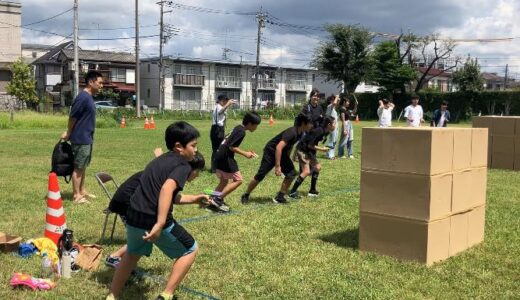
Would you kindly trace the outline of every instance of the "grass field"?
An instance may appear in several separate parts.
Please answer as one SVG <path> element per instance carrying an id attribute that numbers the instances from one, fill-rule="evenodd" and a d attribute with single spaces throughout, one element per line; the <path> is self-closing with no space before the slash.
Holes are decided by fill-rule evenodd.
<path id="1" fill-rule="evenodd" d="M 361 127 L 356 125 L 355 160 L 322 161 L 323 169 L 318 187 L 322 194 L 317 200 L 305 198 L 285 206 L 275 206 L 270 199 L 279 187 L 280 179 L 271 173 L 252 195 L 253 203 L 246 206 L 240 204 L 239 198 L 245 184 L 227 200 L 235 213 L 223 216 L 212 214 L 195 206 L 175 207 L 174 216 L 178 221 L 201 216 L 209 218 L 192 219 L 184 225 L 200 243 L 200 251 L 196 263 L 183 283 L 183 287 L 222 299 L 460 299 L 464 298 L 501 299 L 520 299 L 520 173 L 498 170 L 489 170 L 485 242 L 457 256 L 428 268 L 418 264 L 398 261 L 392 258 L 360 252 L 358 246 L 360 149 Z M 0 230 L 21 236 L 25 239 L 42 237 L 44 228 L 48 174 L 52 149 L 63 129 L 0 129 Z M 93 161 L 88 170 L 87 187 L 99 197 L 90 204 L 78 205 L 71 203 L 71 185 L 60 180 L 68 227 L 73 229 L 76 240 L 82 243 L 95 243 L 99 240 L 103 219 L 102 211 L 108 201 L 92 175 L 98 171 L 108 171 L 120 182 L 143 168 L 153 157 L 152 148 L 164 146 L 163 131 L 170 122 L 160 121 L 156 131 L 145 131 L 140 128 L 105 128 L 96 131 Z M 97 271 L 75 273 L 72 279 L 59 281 L 57 289 L 49 292 L 37 292 L 10 289 L 7 282 L 13 272 L 25 272 L 38 276 L 41 266 L 39 257 L 23 259 L 13 254 L 0 254 L 0 299 L 104 299 L 114 271 L 101 265 Z M 140 267 L 153 276 L 148 279 L 127 284 L 122 299 L 154 299 L 164 286 L 152 278 L 167 278 L 172 263 L 156 248 L 152 256 L 141 260 Z M 281 130 L 290 125 L 290 121 L 278 121 L 272 128 L 263 123 L 256 132 L 246 136 L 243 147 L 261 152 L 265 142 Z M 208 187 L 215 187 L 218 180 L 211 174 L 204 171 L 199 178 L 187 185 L 186 193 L 196 193 Z M 198 148 L 209 159 L 210 150 L 208 121 L 192 121 L 202 134 Z M 260 161 L 237 158 L 246 182 L 254 175 Z M 118 222 L 113 245 L 104 245 L 105 255 L 125 242 L 124 228 Z M 181 299 L 203 299 L 184 288 L 177 293 Z M 306 191 L 309 185 L 308 179 L 299 190 Z M 360 126 L 369 126 L 375 123 L 361 122 Z M 231 121 L 228 130 L 239 122 Z"/>

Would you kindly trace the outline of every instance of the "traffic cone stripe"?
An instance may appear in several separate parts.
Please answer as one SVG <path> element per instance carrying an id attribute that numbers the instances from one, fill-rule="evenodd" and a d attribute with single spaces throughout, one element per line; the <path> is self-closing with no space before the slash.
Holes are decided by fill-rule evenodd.
<path id="1" fill-rule="evenodd" d="M 54 225 L 50 224 L 46 224 L 45 231 L 48 232 L 59 234 L 61 237 L 63 230 L 67 228 L 65 222 L 63 225 L 59 226 Z"/>
<path id="2" fill-rule="evenodd" d="M 49 207 L 48 209 L 47 207 L 47 215 L 54 217 L 60 217 L 65 214 L 64 213 L 63 207 L 61 207 L 58 209 L 54 209 Z"/>
<path id="3" fill-rule="evenodd" d="M 47 196 L 49 200 L 60 200 L 61 198 L 60 192 L 59 191 L 57 192 L 49 191 Z"/>

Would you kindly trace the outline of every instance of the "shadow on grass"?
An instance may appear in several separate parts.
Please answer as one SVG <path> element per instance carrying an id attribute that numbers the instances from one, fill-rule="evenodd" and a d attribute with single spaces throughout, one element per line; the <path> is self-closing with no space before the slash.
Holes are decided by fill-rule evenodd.
<path id="1" fill-rule="evenodd" d="M 157 284 L 156 282 L 143 279 L 141 276 L 131 275 L 127 281 L 122 291 L 120 299 L 137 299 L 135 295 L 143 295 L 152 289 L 152 286 Z M 91 272 L 90 279 L 107 286 L 107 289 L 109 289 L 114 275 L 115 270 L 101 264 L 97 271 Z"/>
<path id="2" fill-rule="evenodd" d="M 320 236 L 319 239 L 325 242 L 331 243 L 335 244 L 340 247 L 347 248 L 358 249 L 359 245 L 359 228 L 354 228 L 343 231 L 336 232 L 331 234 Z"/>
<path id="3" fill-rule="evenodd" d="M 272 198 L 268 197 L 251 197 L 249 203 L 253 203 L 262 204 L 272 203 L 273 202 Z"/>

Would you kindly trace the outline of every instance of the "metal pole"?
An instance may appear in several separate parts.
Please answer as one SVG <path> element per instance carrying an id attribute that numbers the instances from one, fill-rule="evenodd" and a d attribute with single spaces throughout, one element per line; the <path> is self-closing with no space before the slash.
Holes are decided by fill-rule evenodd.
<path id="1" fill-rule="evenodd" d="M 140 77 L 139 54 L 139 29 L 138 6 L 138 0 L 135 0 L 135 46 L 136 58 L 135 69 L 136 67 L 135 74 L 135 89 L 136 99 L 137 113 L 137 117 L 140 118 L 141 117 L 140 92 Z"/>
<path id="2" fill-rule="evenodd" d="M 74 38 L 73 44 L 74 42 L 74 61 L 73 63 L 74 75 L 73 91 L 72 95 L 74 99 L 78 94 L 79 92 L 79 67 L 78 46 L 78 26 L 79 28 L 78 22 L 79 24 L 78 15 L 78 0 L 74 0 L 74 32 L 73 30 L 74 36 L 73 40 Z"/>
<path id="3" fill-rule="evenodd" d="M 262 9 L 260 9 L 260 11 L 257 15 L 258 26 L 257 37 L 257 43 L 256 64 L 256 69 L 255 73 L 254 87 L 252 103 L 252 108 L 255 109 L 257 104 L 258 93 L 259 77 L 260 70 L 259 66 L 260 54 L 261 29 L 264 25 L 264 14 L 262 13 Z"/>
<path id="4" fill-rule="evenodd" d="M 508 80 L 508 64 L 506 64 L 505 72 L 504 83 L 504 90 L 508 89 L 507 88 Z"/>
<path id="5" fill-rule="evenodd" d="M 164 10 L 163 12 L 164 5 L 164 1 L 159 1 L 160 7 L 160 35 L 159 56 L 159 89 L 160 93 L 159 106 L 160 111 L 164 110 L 164 81 L 163 60 L 163 51 L 164 35 L 163 18 Z"/>

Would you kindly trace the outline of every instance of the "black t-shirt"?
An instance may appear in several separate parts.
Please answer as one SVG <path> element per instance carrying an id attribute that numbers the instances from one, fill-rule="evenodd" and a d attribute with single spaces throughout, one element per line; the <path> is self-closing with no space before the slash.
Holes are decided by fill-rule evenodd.
<path id="1" fill-rule="evenodd" d="M 221 145 L 219 147 L 217 157 L 225 157 L 222 155 L 224 155 L 230 158 L 234 158 L 234 154 L 236 154 L 229 148 L 235 147 L 239 147 L 245 137 L 246 133 L 245 129 L 243 125 L 237 125 L 232 131 L 223 141 Z"/>
<path id="2" fill-rule="evenodd" d="M 140 179 L 143 171 L 141 171 L 136 173 L 127 179 L 124 183 L 120 185 L 116 192 L 114 194 L 109 204 L 110 211 L 120 215 L 125 216 L 130 203 L 130 200 L 138 186 L 140 185 Z"/>
<path id="3" fill-rule="evenodd" d="M 323 109 L 319 103 L 315 106 L 313 106 L 309 103 L 303 107 L 302 112 L 304 114 L 305 114 L 310 117 L 314 127 L 316 128 L 320 126 L 323 118 Z"/>
<path id="4" fill-rule="evenodd" d="M 282 152 L 286 153 L 290 153 L 293 146 L 296 142 L 298 142 L 301 137 L 301 134 L 298 134 L 297 129 L 296 127 L 290 127 L 280 133 L 269 141 L 264 148 L 264 151 L 269 151 L 274 153 L 279 142 L 283 140 L 286 144 Z"/>
<path id="5" fill-rule="evenodd" d="M 151 229 L 157 221 L 158 208 L 160 191 L 167 179 L 172 179 L 176 182 L 177 188 L 173 193 L 172 198 L 172 202 L 169 209 L 170 212 L 167 217 L 165 227 L 169 226 L 173 222 L 173 218 L 171 214 L 173 210 L 173 204 L 177 194 L 182 190 L 188 178 L 191 171 L 191 167 L 185 159 L 175 152 L 168 152 L 151 161 L 147 166 L 143 172 L 140 179 L 140 184 L 133 195 L 130 200 L 130 206 L 127 212 L 127 223 L 132 226 L 144 229 Z"/>
<path id="6" fill-rule="evenodd" d="M 302 151 L 303 152 L 312 154 L 316 154 L 316 150 L 311 146 L 317 146 L 319 142 L 322 141 L 326 133 L 324 129 L 322 127 L 318 127 L 313 129 L 309 132 L 305 134 L 298 145 L 298 150 Z"/>

